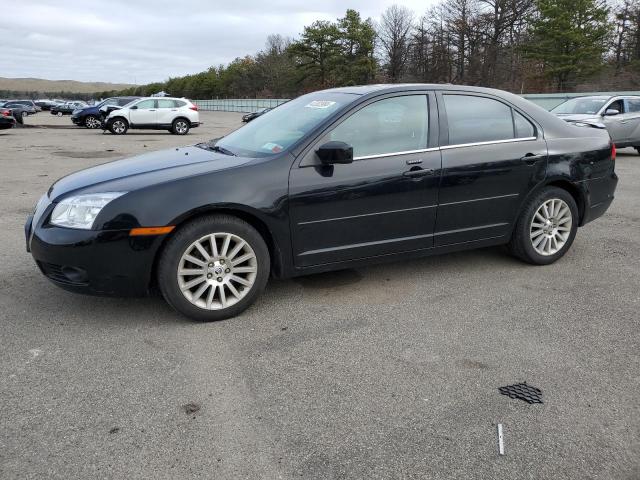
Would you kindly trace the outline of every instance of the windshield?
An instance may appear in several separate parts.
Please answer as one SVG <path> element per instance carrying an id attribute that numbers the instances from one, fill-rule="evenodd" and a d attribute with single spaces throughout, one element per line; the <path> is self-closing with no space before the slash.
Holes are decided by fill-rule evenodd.
<path id="1" fill-rule="evenodd" d="M 248 157 L 266 157 L 277 154 L 289 148 L 311 131 L 330 116 L 355 100 L 356 96 L 352 94 L 327 92 L 318 92 L 299 97 L 275 108 L 258 117 L 251 122 L 219 140 L 216 144 L 236 155 Z"/>
<path id="2" fill-rule="evenodd" d="M 559 105 L 551 110 L 552 113 L 559 114 L 597 114 L 600 109 L 602 108 L 609 97 L 583 97 L 581 98 L 577 98 L 571 99 Z"/>

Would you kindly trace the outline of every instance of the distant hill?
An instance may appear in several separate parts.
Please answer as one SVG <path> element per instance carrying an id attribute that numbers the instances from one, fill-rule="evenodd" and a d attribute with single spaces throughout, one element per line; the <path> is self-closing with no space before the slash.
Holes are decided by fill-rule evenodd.
<path id="1" fill-rule="evenodd" d="M 70 92 L 83 94 L 98 92 L 116 90 L 122 90 L 134 86 L 130 84 L 118 84 L 102 82 L 83 82 L 71 80 L 50 80 L 34 78 L 8 78 L 0 77 L 0 91 L 43 92 Z"/>

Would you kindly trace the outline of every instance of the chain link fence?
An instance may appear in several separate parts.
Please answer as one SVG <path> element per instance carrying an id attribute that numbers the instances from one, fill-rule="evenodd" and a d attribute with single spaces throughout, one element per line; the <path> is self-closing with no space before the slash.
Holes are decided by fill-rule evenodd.
<path id="1" fill-rule="evenodd" d="M 272 108 L 288 101 L 288 99 L 211 99 L 209 100 L 193 100 L 193 103 L 197 105 L 200 110 L 209 111 L 246 112 L 244 113 L 253 112 L 265 108 Z"/>

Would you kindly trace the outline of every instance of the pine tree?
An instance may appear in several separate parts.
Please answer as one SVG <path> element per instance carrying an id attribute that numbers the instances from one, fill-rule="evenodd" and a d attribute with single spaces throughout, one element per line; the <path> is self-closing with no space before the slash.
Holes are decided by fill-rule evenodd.
<path id="1" fill-rule="evenodd" d="M 552 80 L 558 90 L 565 91 L 576 80 L 584 78 L 598 71 L 603 65 L 603 58 L 607 47 L 611 29 L 608 23 L 608 8 L 603 0 L 536 0 L 538 15 L 531 19 L 530 40 L 524 47 L 525 57 L 538 61 L 542 68 L 544 76 Z"/>

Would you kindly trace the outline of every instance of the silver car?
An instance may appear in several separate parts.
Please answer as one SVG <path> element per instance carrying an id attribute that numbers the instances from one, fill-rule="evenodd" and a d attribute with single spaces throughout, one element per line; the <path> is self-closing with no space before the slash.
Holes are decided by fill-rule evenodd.
<path id="1" fill-rule="evenodd" d="M 551 112 L 557 115 L 564 120 L 573 123 L 599 123 L 605 126 L 614 142 L 618 148 L 633 146 L 640 154 L 640 96 L 586 96 L 573 98 L 553 108 Z"/>

